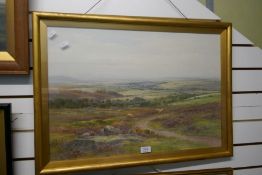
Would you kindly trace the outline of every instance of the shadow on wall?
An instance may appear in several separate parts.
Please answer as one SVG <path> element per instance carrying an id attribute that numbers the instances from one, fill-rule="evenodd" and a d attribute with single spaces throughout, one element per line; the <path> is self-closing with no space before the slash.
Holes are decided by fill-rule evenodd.
<path id="1" fill-rule="evenodd" d="M 233 23 L 233 27 L 235 28 L 249 39 L 257 46 L 261 48 L 262 48 L 262 22 L 261 24 L 262 12 L 261 8 L 262 6 L 262 1 L 260 0 L 229 0 L 231 1 L 225 0 L 198 0 L 212 11 L 213 8 L 214 13 L 218 15 L 224 21 L 232 22 Z"/>

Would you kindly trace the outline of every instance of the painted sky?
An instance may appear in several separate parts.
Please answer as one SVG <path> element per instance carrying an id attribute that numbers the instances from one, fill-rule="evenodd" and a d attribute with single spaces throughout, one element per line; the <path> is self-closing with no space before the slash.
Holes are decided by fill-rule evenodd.
<path id="1" fill-rule="evenodd" d="M 83 29 L 75 28 L 49 27 L 47 32 L 57 32 L 56 37 L 48 40 L 48 45 L 49 77 L 57 77 L 62 76 L 87 81 L 127 80 L 156 80 L 168 78 L 220 78 L 220 46 L 219 35 L 211 34 L 192 34 L 178 33 L 156 32 L 127 31 L 119 30 Z M 63 42 L 69 42 L 69 48 L 62 50 L 59 45 Z"/>

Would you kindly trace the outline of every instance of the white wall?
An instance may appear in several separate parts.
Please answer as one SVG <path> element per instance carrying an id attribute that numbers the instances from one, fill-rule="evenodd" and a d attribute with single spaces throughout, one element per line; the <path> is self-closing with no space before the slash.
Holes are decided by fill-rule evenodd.
<path id="1" fill-rule="evenodd" d="M 233 38 L 233 98 L 234 156 L 231 158 L 224 158 L 163 165 L 157 165 L 142 167 L 138 167 L 89 173 L 90 175 L 95 174 L 101 175 L 118 174 L 129 174 L 162 171 L 172 171 L 209 168 L 230 167 L 235 168 L 234 175 L 262 175 L 262 139 L 261 135 L 262 131 L 262 52 L 259 48 L 251 46 L 253 44 L 234 29 Z M 12 103 L 13 125 L 13 148 L 14 154 L 13 158 L 14 162 L 15 175 L 34 175 L 34 122 L 32 73 L 28 76 L 0 76 L 0 103 Z M 171 17 L 182 18 L 215 19 L 220 18 L 213 14 L 195 0 L 171 0 L 176 5 L 177 9 L 172 6 L 169 1 L 165 0 L 104 0 L 89 13 L 141 16 Z M 30 4 L 30 11 L 84 13 L 98 0 L 29 0 Z M 33 44 L 29 42 L 30 47 Z"/>

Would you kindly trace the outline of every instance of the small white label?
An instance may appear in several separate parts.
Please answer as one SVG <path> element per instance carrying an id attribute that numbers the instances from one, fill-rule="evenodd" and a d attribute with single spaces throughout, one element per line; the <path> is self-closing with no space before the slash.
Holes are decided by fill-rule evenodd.
<path id="1" fill-rule="evenodd" d="M 50 39 L 54 39 L 56 36 L 57 35 L 55 31 L 50 31 L 48 34 L 48 38 Z"/>
<path id="2" fill-rule="evenodd" d="M 143 147 L 140 147 L 140 153 L 142 154 L 146 153 L 150 153 L 151 151 L 151 146 L 147 146 Z"/>
<path id="3" fill-rule="evenodd" d="M 60 48 L 63 50 L 67 49 L 67 47 L 68 49 L 70 45 L 68 41 L 65 41 L 60 43 Z"/>

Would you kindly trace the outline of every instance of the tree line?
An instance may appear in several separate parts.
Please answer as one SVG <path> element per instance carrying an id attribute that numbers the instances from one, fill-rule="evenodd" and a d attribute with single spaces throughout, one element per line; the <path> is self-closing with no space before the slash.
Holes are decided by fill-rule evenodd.
<path id="1" fill-rule="evenodd" d="M 189 98 L 190 98 L 196 95 L 195 94 L 183 93 L 181 94 L 177 94 L 171 95 L 164 97 L 157 98 L 149 100 L 145 99 L 141 97 L 135 97 L 131 99 L 100 99 L 86 98 L 78 99 L 60 98 L 56 98 L 49 101 L 49 107 L 54 108 L 75 108 L 96 107 L 102 108 L 117 107 L 146 107 L 159 106 L 163 106 Z"/>

